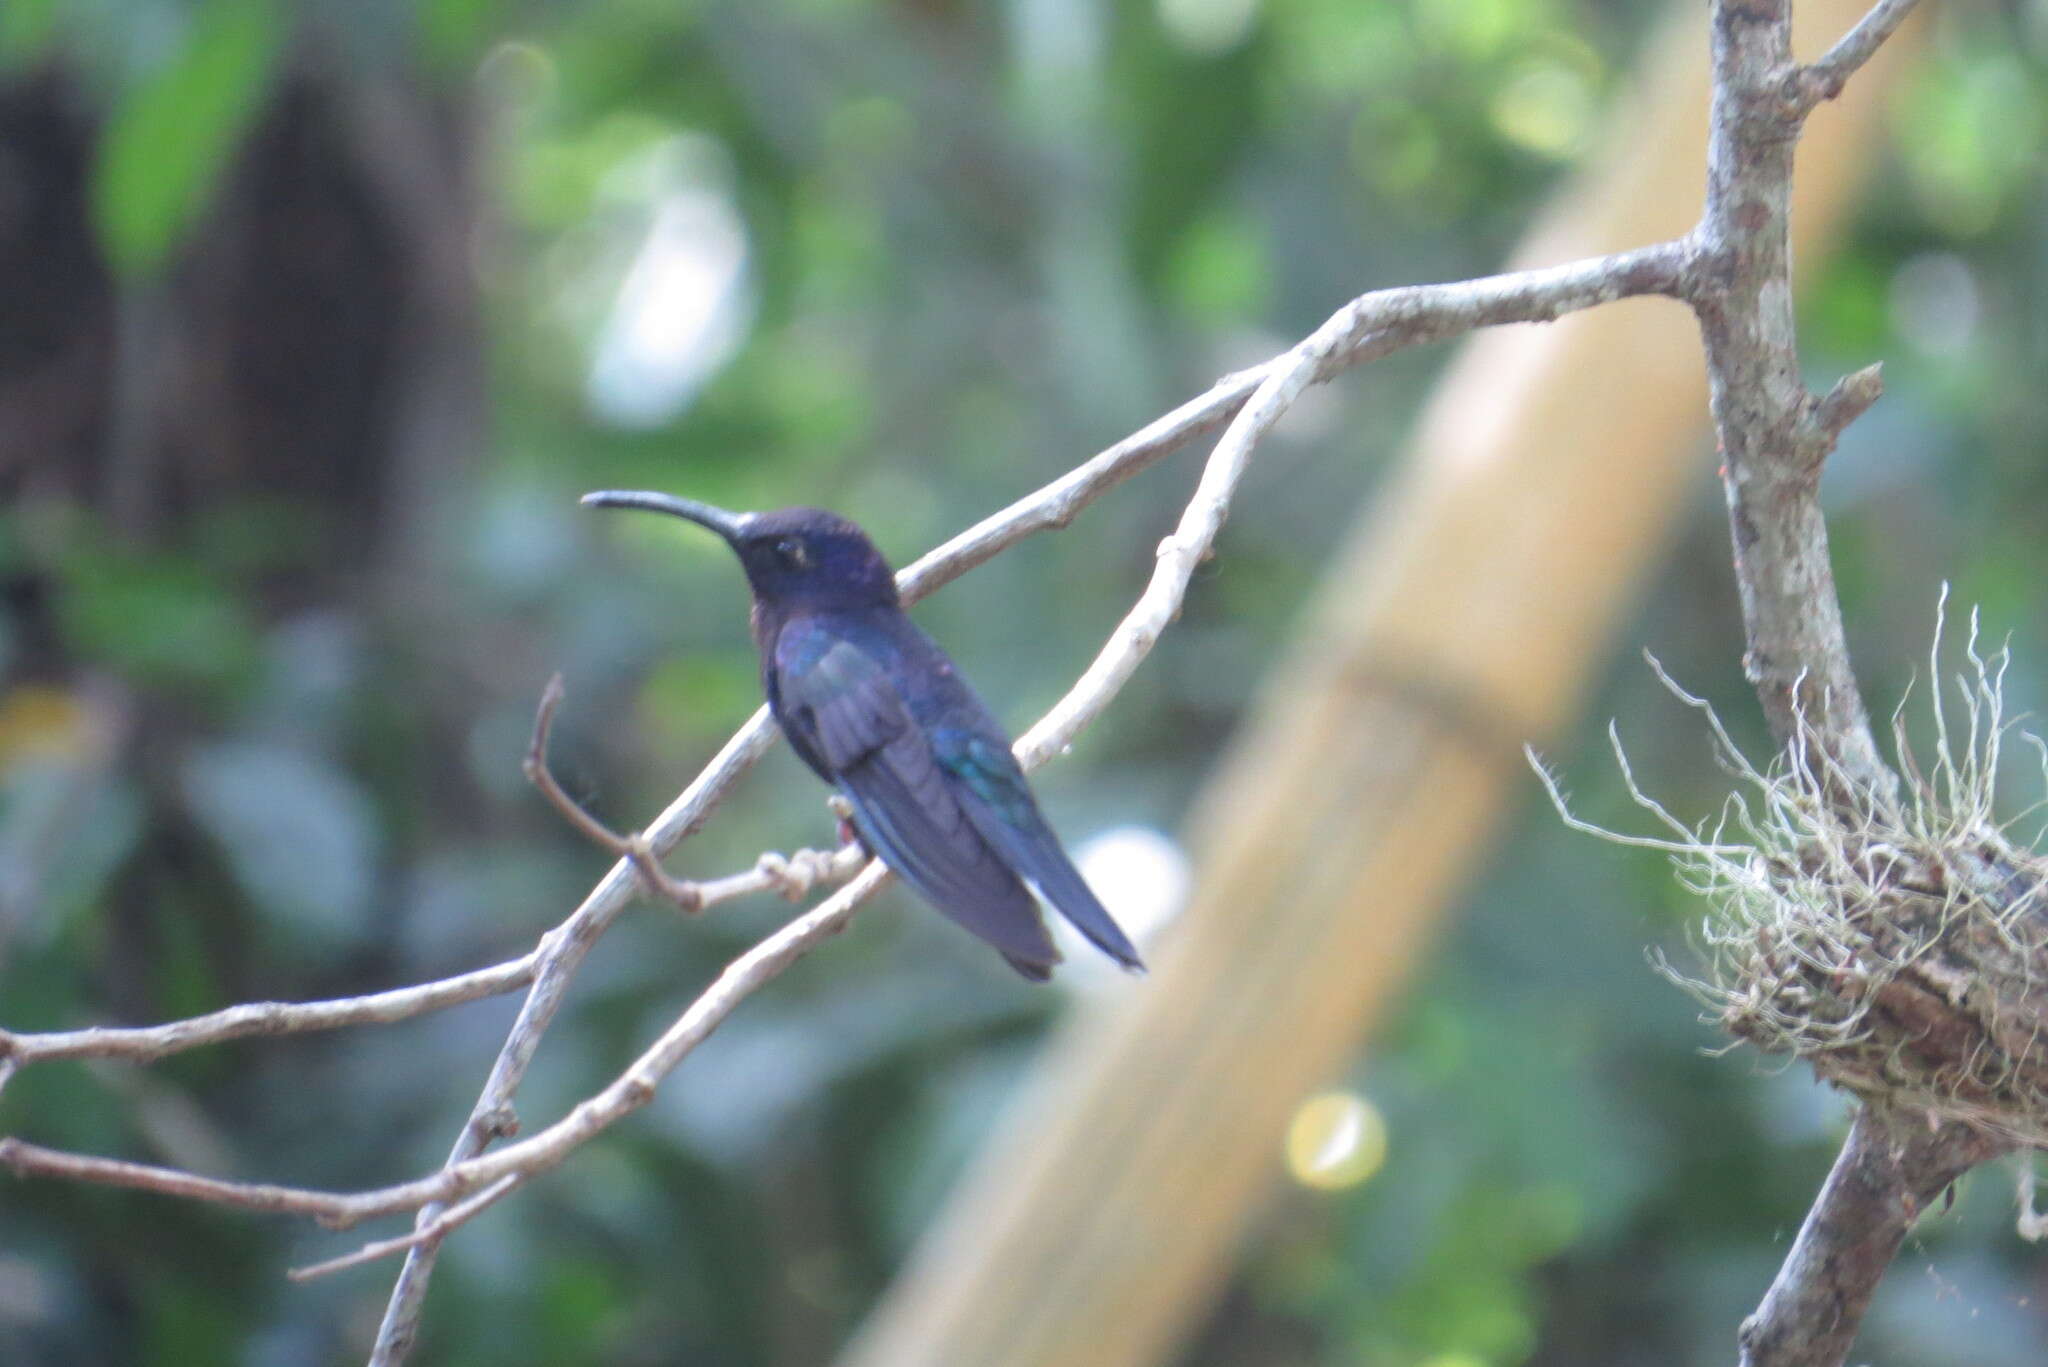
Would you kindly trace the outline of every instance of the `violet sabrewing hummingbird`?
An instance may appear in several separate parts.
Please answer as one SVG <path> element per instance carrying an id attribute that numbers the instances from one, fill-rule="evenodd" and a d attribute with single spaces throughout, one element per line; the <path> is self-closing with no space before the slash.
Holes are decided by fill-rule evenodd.
<path id="1" fill-rule="evenodd" d="M 1045 982 L 1059 958 L 1027 883 L 1108 956 L 1132 971 L 1144 968 L 1135 949 L 1078 872 L 1037 806 L 1006 733 L 938 645 L 905 615 L 890 566 L 859 526 L 828 511 L 802 507 L 741 514 L 658 492 L 603 491 L 583 495 L 584 505 L 650 510 L 690 520 L 718 534 L 737 553 L 752 591 L 752 624 L 768 706 L 800 759 L 848 799 L 859 839 L 934 907 L 992 945 L 1023 977 Z"/>

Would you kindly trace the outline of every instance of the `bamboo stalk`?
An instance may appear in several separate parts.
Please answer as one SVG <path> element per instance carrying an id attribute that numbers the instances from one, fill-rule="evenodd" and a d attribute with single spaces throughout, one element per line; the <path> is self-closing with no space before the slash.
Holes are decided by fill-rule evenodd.
<path id="1" fill-rule="evenodd" d="M 1365 516 L 1199 807 L 1190 839 L 1201 860 L 1196 898 L 1144 986 L 1078 1013 L 882 1304 L 841 1359 L 841 1367 L 1137 1367 L 1162 1361 L 1185 1336 L 1227 1271 L 1237 1238 L 1279 1174 L 1280 1137 L 1300 1100 L 1341 1071 L 1379 1020 L 1480 860 L 1501 810 L 1525 778 L 1519 744 L 1554 736 L 1574 713 L 1613 628 L 1661 551 L 1674 511 L 1709 486 L 1699 442 L 1707 407 L 1698 332 L 1683 306 L 1646 300 L 1604 307 L 1540 328 L 1496 329 L 1471 339 L 1443 378 L 1391 488 Z M 1612 143 L 1518 251 L 1516 265 L 1546 264 L 1680 235 L 1698 215 L 1704 171 L 1708 36 L 1698 8 L 1680 4 L 1610 123 Z M 1832 106 L 1816 113 L 1800 150 L 1794 222 L 1800 261 L 1821 258 L 1878 143 L 1882 92 L 1918 33 L 1912 27 Z M 1816 53 L 1863 14 L 1862 0 L 1811 0 L 1801 6 L 1805 53 Z"/>

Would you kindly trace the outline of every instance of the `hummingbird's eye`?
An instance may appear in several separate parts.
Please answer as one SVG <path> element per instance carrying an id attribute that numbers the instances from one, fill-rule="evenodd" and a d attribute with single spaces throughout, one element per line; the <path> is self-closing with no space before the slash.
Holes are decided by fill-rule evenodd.
<path id="1" fill-rule="evenodd" d="M 800 540 L 793 538 L 781 538 L 774 544 L 774 551 L 779 561 L 787 568 L 799 570 L 807 568 L 810 562 L 810 558 L 806 548 Z"/>

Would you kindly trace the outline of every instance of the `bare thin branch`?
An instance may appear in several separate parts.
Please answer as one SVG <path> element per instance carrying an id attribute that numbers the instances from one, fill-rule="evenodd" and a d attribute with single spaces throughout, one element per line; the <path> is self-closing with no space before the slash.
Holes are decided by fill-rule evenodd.
<path id="1" fill-rule="evenodd" d="M 631 864 L 648 889 L 686 913 L 702 911 L 704 903 L 697 886 L 667 874 L 645 833 L 620 837 L 578 803 L 562 787 L 554 775 L 547 757 L 554 717 L 567 693 L 560 673 L 551 676 L 537 710 L 532 737 L 522 766 L 525 776 L 576 831 L 614 856 Z"/>
<path id="2" fill-rule="evenodd" d="M 1874 56 L 1917 6 L 1918 0 L 1881 0 L 1819 60 L 1795 71 L 1788 91 L 1791 117 L 1802 117 L 1821 102 L 1839 97 L 1848 80 Z"/>
<path id="3" fill-rule="evenodd" d="M 1279 372 L 1285 398 L 1254 427 L 1210 489 L 1224 500 L 1199 515 L 1192 504 L 1170 546 L 1202 545 L 1194 561 L 1177 548 L 1169 569 L 1165 550 L 1151 586 L 1081 682 L 1018 746 L 1026 767 L 1055 750 L 1097 714 L 1150 648 L 1157 631 L 1176 612 L 1188 575 L 1213 538 L 1252 441 L 1275 420 L 1305 383 L 1327 380 L 1348 367 L 1411 345 L 1443 339 L 1484 324 L 1551 321 L 1563 313 L 1633 295 L 1683 296 L 1693 258 L 1690 242 L 1675 241 L 1601 258 L 1468 281 L 1373 292 L 1351 302 L 1302 345 L 1267 363 L 1236 374 L 907 566 L 897 577 L 906 602 L 913 602 L 1034 533 L 1064 526 L 1088 503 L 1238 412 Z M 728 744 L 713 765 L 645 832 L 649 846 L 658 856 L 695 828 L 766 749 L 776 734 L 764 706 Z M 475 1156 L 491 1138 L 490 1118 L 509 1113 L 510 1101 L 553 1006 L 531 1028 L 523 1015 L 450 1158 L 451 1167 Z M 416 1335 L 426 1285 L 440 1244 L 434 1240 L 411 1249 L 387 1307 L 370 1367 L 393 1367 L 403 1361 Z M 623 877 L 621 864 L 578 911 L 617 913 L 608 900 Z M 545 992 L 560 993 L 545 968 L 528 1005 Z M 418 1217 L 423 1227 L 442 1213 L 430 1205 Z M 1301 348 L 1312 347 L 1313 365 L 1303 375 Z M 848 917 L 868 893 L 844 905 Z M 825 906 L 856 892 L 858 882 Z"/>
<path id="4" fill-rule="evenodd" d="M 49 1177 L 129 1188 L 256 1211 L 310 1216 L 325 1223 L 351 1224 L 349 1197 L 319 1191 L 268 1184 L 246 1183 L 210 1178 L 167 1167 L 70 1153 L 10 1137 L 0 1138 L 0 1165 L 21 1177 Z"/>
<path id="5" fill-rule="evenodd" d="M 565 997 L 570 980 L 588 952 L 631 899 L 637 880 L 631 863 L 620 860 L 564 923 L 544 937 L 536 978 L 465 1125 L 452 1146 L 444 1171 L 476 1157 L 495 1139 L 518 1131 L 513 1099 L 542 1038 Z M 663 853 L 694 829 L 771 744 L 776 733 L 763 706 L 646 832 L 652 848 Z M 402 1362 L 417 1336 L 418 1320 L 440 1243 L 431 1240 L 411 1248 L 388 1301 L 370 1361 L 380 1367 Z M 430 1228 L 444 1211 L 432 1201 L 447 1199 L 431 1195 L 417 1217 L 416 1228 Z"/>
<path id="6" fill-rule="evenodd" d="M 537 708 L 529 746 L 522 762 L 522 773 L 542 794 L 572 828 L 592 843 L 612 851 L 617 857 L 624 858 L 628 842 L 591 814 L 565 791 L 554 776 L 547 758 L 554 719 L 567 694 L 562 675 L 558 672 L 550 677 Z"/>
<path id="7" fill-rule="evenodd" d="M 244 1003 L 200 1016 L 148 1027 L 95 1027 L 71 1031 L 16 1033 L 0 1030 L 0 1082 L 18 1065 L 68 1058 L 109 1058 L 146 1063 L 188 1049 L 251 1037 L 286 1035 L 369 1024 L 387 1024 L 518 989 L 531 982 L 541 953 L 537 950 L 519 958 L 449 978 L 361 996 L 302 1003 Z"/>
<path id="8" fill-rule="evenodd" d="M 1789 56 L 1789 0 L 1718 0 L 1714 7 L 1715 85 L 1707 213 L 1689 238 L 1553 268 L 1362 294 L 1283 356 L 1233 376 L 906 567 L 899 580 L 911 602 L 1032 534 L 1068 524 L 1086 504 L 1193 439 L 1229 422 L 1142 593 L 1073 688 L 1017 745 L 1027 768 L 1060 751 L 1113 700 L 1181 609 L 1194 569 L 1212 552 L 1257 443 L 1309 385 L 1404 347 L 1447 339 L 1482 325 L 1543 321 L 1628 295 L 1683 297 L 1698 314 L 1707 352 L 1749 638 L 1748 671 L 1797 772 L 1840 777 L 1843 802 L 1883 802 L 1894 780 L 1877 755 L 1848 659 L 1814 487 L 1838 433 L 1879 395 L 1874 367 L 1816 400 L 1797 378 L 1786 227 L 1793 145 L 1800 120 L 1863 65 L 1912 9 L 1912 0 L 1883 0 L 1817 63 L 1801 68 Z M 660 1082 L 744 1000 L 842 927 L 891 875 L 856 849 L 763 856 L 752 869 L 704 883 L 676 879 L 659 862 L 703 822 L 775 738 L 765 707 L 756 712 L 695 781 L 642 832 L 620 837 L 571 800 L 546 766 L 548 730 L 562 697 L 557 679 L 540 706 L 526 772 L 567 821 L 619 858 L 608 874 L 526 957 L 444 980 L 334 1002 L 252 1004 L 150 1028 L 0 1035 L 0 1086 L 24 1064 L 60 1057 L 148 1058 L 244 1036 L 390 1022 L 524 986 L 528 996 L 443 1167 L 416 1180 L 353 1195 L 219 1180 L 162 1167 L 77 1155 L 0 1137 L 0 1161 L 16 1173 L 118 1185 L 347 1226 L 374 1216 L 416 1211 L 414 1229 L 300 1272 L 315 1276 L 402 1251 L 407 1255 L 381 1324 L 372 1364 L 399 1364 L 411 1348 L 438 1248 L 450 1232 L 648 1102 Z M 766 889 L 794 897 L 846 877 L 854 880 L 735 960 L 625 1072 L 549 1126 L 520 1140 L 513 1098 L 582 960 L 643 883 L 687 911 Z M 1919 1209 L 1981 1154 L 1983 1140 L 1954 1125 L 1928 1135 L 1866 1110 L 1769 1297 L 1742 1332 L 1745 1367 L 1840 1360 L 1874 1284 Z"/>
<path id="9" fill-rule="evenodd" d="M 580 1145 L 647 1103 L 660 1082 L 745 999 L 824 939 L 838 932 L 857 909 L 891 880 L 886 867 L 871 861 L 854 882 L 737 958 L 652 1046 L 615 1080 L 551 1126 L 490 1153 L 457 1161 L 423 1178 L 359 1193 L 341 1193 L 207 1178 L 159 1166 L 72 1154 L 12 1138 L 0 1139 L 0 1162 L 19 1176 L 57 1177 L 133 1188 L 253 1210 L 308 1215 L 331 1227 L 348 1227 L 368 1218 L 417 1209 L 434 1209 L 435 1215 L 418 1223 L 423 1232 L 454 1211 L 447 1205 L 513 1176 L 526 1179 L 552 1169 Z"/>
<path id="10" fill-rule="evenodd" d="M 1842 378 L 1812 406 L 1808 425 L 1824 445 L 1817 446 L 1823 459 L 1833 448 L 1842 431 L 1877 402 L 1883 392 L 1882 363 L 1875 363 Z"/>
<path id="11" fill-rule="evenodd" d="M 533 981 L 547 944 L 522 957 L 451 977 L 360 996 L 308 1002 L 243 1003 L 201 1016 L 144 1027 L 98 1027 L 55 1032 L 0 1032 L 0 1088 L 22 1065 L 65 1059 L 96 1058 L 144 1064 L 181 1051 L 253 1037 L 272 1037 L 396 1022 L 520 989 Z M 833 851 L 802 849 L 788 856 L 765 852 L 753 868 L 691 885 L 705 908 L 764 891 L 799 899 L 816 888 L 845 882 L 863 862 L 857 845 Z"/>
<path id="12" fill-rule="evenodd" d="M 1565 314 L 1622 298 L 1649 295 L 1684 297 L 1693 259 L 1690 243 L 1675 241 L 1545 268 L 1505 273 L 1466 281 L 1397 287 L 1360 295 L 1318 330 L 1338 329 L 1343 339 L 1320 361 L 1312 380 L 1324 382 L 1348 369 L 1409 347 L 1447 340 L 1482 326 L 1553 321 Z M 1078 512 L 1106 492 L 1231 418 L 1275 369 L 1288 365 L 1291 351 L 1219 380 L 1211 389 L 1094 456 L 1065 475 L 971 527 L 906 567 L 897 577 L 905 601 L 914 602 L 1032 534 L 1067 526 Z"/>
<path id="13" fill-rule="evenodd" d="M 140 1031 L 0 1036 L 0 1079 L 24 1062 L 67 1054 L 140 1058 L 228 1038 L 399 1018 L 529 984 L 527 1000 L 443 1169 L 415 1181 L 352 1195 L 218 1181 L 139 1164 L 61 1154 L 16 1140 L 0 1140 L 0 1158 L 18 1173 L 105 1182 L 251 1208 L 304 1213 L 336 1225 L 416 1209 L 415 1231 L 349 1255 L 343 1266 L 404 1249 L 408 1258 L 387 1308 L 372 1364 L 400 1363 L 409 1349 L 438 1246 L 446 1234 L 510 1186 L 547 1169 L 649 1098 L 656 1084 L 739 1003 L 845 922 L 888 878 L 872 863 L 854 882 L 735 961 L 628 1072 L 540 1133 L 485 1154 L 491 1142 L 518 1133 L 512 1098 L 583 957 L 645 880 L 681 905 L 701 907 L 758 890 L 799 897 L 812 886 L 852 876 L 862 863 L 858 849 L 763 857 L 752 870 L 707 883 L 676 881 L 653 862 L 701 824 L 775 738 L 764 707 L 732 738 L 700 776 L 641 835 L 620 837 L 569 800 L 545 764 L 547 735 L 561 692 L 552 685 L 540 708 L 527 772 L 576 829 L 622 857 L 572 914 L 523 959 L 457 978 L 339 1002 L 247 1007 Z M 1115 696 L 1178 612 L 1195 568 L 1211 553 L 1254 447 L 1306 387 L 1367 360 L 1490 324 L 1548 321 L 1571 311 L 1638 294 L 1684 295 L 1694 252 L 1689 242 L 1671 242 L 1611 256 L 1476 280 L 1378 291 L 1354 299 L 1307 339 L 1269 363 L 1237 374 L 909 566 L 898 579 L 912 601 L 1037 531 L 1066 525 L 1080 508 L 1181 445 L 1233 417 L 1141 596 L 1073 690 L 1019 742 L 1020 757 L 1031 768 L 1069 743 Z"/>
<path id="14" fill-rule="evenodd" d="M 287 1276 L 294 1281 L 304 1282 L 349 1269 L 429 1243 L 436 1243 L 455 1227 L 467 1221 L 508 1194 L 523 1182 L 522 1174 L 512 1173 L 473 1195 L 444 1209 L 436 1218 L 404 1235 L 368 1243 L 349 1253 L 326 1261 L 289 1270 Z"/>
<path id="15" fill-rule="evenodd" d="M 734 898 L 762 891 L 773 891 L 792 901 L 800 900 L 818 885 L 835 885 L 852 876 L 863 861 L 858 847 L 850 844 L 833 853 L 804 849 L 786 857 L 772 851 L 761 855 L 752 869 L 718 879 L 700 882 L 677 879 L 661 866 L 650 836 L 642 831 L 620 837 L 573 799 L 554 776 L 546 756 L 554 717 L 567 694 L 559 673 L 550 679 L 537 710 L 534 733 L 523 765 L 526 776 L 576 831 L 632 866 L 650 891 L 690 914 Z"/>

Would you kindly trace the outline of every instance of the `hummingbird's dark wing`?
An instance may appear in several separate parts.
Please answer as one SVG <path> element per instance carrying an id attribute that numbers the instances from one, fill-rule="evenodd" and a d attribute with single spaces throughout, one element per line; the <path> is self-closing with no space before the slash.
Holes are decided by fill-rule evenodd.
<path id="1" fill-rule="evenodd" d="M 1031 883 L 1071 924 L 1106 954 L 1127 968 L 1144 969 L 1136 950 L 1079 873 L 1038 808 L 1021 768 L 1009 747 L 977 731 L 937 727 L 932 733 L 933 747 L 942 765 L 959 780 L 960 799 L 971 822 L 1015 872 Z"/>
<path id="2" fill-rule="evenodd" d="M 1023 975 L 1042 981 L 1059 960 L 1031 893 L 983 836 L 881 662 L 848 639 L 819 626 L 792 623 L 777 640 L 773 701 L 777 717 L 800 755 L 852 801 L 855 824 L 874 851 L 936 908 L 994 946 Z"/>

